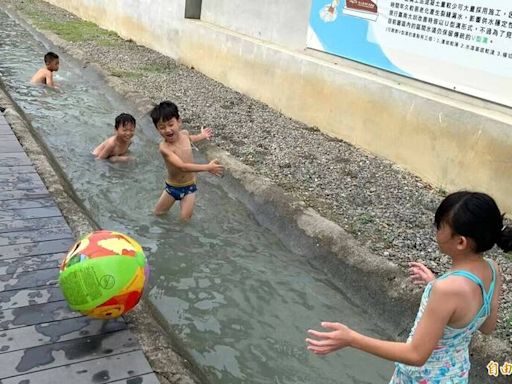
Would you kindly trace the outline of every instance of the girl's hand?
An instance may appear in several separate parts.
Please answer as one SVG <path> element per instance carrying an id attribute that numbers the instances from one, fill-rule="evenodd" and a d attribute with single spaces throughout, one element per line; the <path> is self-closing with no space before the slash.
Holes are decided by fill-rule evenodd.
<path id="1" fill-rule="evenodd" d="M 410 276 L 414 284 L 419 285 L 427 284 L 435 279 L 435 275 L 423 264 L 418 262 L 409 262 L 410 269 L 409 267 Z"/>
<path id="2" fill-rule="evenodd" d="M 313 336 L 319 340 L 307 338 L 306 341 L 308 345 L 306 348 L 316 354 L 324 355 L 343 348 L 350 346 L 352 339 L 353 331 L 346 326 L 340 323 L 322 322 L 321 327 L 333 330 L 332 332 L 320 332 L 313 330 L 308 330 L 309 335 Z"/>
<path id="3" fill-rule="evenodd" d="M 213 132 L 212 128 L 207 128 L 201 127 L 201 133 L 203 136 L 203 138 L 208 140 L 213 136 Z"/>

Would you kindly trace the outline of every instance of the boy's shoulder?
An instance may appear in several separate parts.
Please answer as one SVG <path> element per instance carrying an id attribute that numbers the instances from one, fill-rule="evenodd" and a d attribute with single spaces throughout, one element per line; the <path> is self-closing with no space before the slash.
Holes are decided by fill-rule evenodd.
<path id="1" fill-rule="evenodd" d="M 43 67 L 44 68 L 39 68 L 34 75 L 35 76 L 41 76 L 46 74 L 47 68 Z"/>
<path id="2" fill-rule="evenodd" d="M 161 140 L 159 144 L 159 151 L 161 152 L 165 152 L 172 151 L 172 147 L 164 140 Z"/>
<path id="3" fill-rule="evenodd" d="M 115 142 L 116 136 L 114 135 L 112 136 L 111 136 L 106 139 L 105 139 L 104 143 L 107 144 L 115 145 L 116 141 Z"/>
<path id="4" fill-rule="evenodd" d="M 179 132 L 179 137 L 187 140 L 189 139 L 190 135 L 188 131 L 188 130 L 181 129 Z"/>

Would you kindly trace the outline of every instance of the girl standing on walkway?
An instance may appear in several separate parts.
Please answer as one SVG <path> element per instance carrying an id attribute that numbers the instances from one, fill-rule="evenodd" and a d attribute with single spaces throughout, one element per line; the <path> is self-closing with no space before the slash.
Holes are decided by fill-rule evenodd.
<path id="1" fill-rule="evenodd" d="M 512 228 L 503 226 L 503 218 L 494 200 L 486 194 L 466 191 L 451 194 L 444 199 L 435 213 L 435 223 L 437 230 L 437 241 L 440 251 L 452 258 L 452 268 L 446 273 L 436 278 L 432 272 L 421 263 L 411 263 L 410 273 L 415 283 L 427 283 L 413 328 L 406 343 L 385 341 L 362 335 L 340 323 L 323 322 L 320 326 L 332 330 L 328 332 L 307 331 L 312 338 L 307 338 L 308 349 L 316 354 L 323 355 L 345 347 L 352 347 L 392 361 L 396 361 L 396 368 L 390 384 L 467 383 L 470 369 L 469 344 L 474 333 L 478 330 L 485 334 L 490 334 L 496 326 L 502 280 L 498 265 L 494 262 L 483 258 L 483 253 L 496 244 L 506 252 L 512 251 Z"/>

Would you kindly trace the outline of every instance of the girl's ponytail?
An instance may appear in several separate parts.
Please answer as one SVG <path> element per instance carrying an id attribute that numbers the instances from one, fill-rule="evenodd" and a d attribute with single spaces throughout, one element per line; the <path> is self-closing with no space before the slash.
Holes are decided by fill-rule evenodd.
<path id="1" fill-rule="evenodd" d="M 497 241 L 497 246 L 501 248 L 504 252 L 508 252 L 512 251 L 512 228 L 507 226 L 505 226 L 502 230 L 500 235 Z"/>

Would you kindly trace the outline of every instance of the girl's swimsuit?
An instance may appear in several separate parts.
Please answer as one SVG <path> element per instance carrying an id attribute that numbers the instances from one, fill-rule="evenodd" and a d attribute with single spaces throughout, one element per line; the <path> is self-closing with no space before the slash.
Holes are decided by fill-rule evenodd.
<path id="1" fill-rule="evenodd" d="M 439 277 L 434 281 L 448 278 L 452 276 L 463 276 L 481 287 L 483 298 L 483 305 L 472 321 L 465 328 L 454 328 L 446 326 L 442 336 L 427 362 L 421 367 L 410 366 L 400 363 L 396 363 L 396 370 L 389 384 L 459 384 L 468 383 L 468 379 L 470 367 L 469 352 L 469 344 L 473 335 L 479 328 L 490 314 L 492 299 L 494 292 L 496 272 L 492 262 L 486 260 L 492 271 L 492 279 L 488 293 L 479 277 L 466 271 L 455 271 L 449 272 Z M 413 327 L 407 341 L 410 342 L 426 307 L 432 287 L 433 280 L 426 287 L 422 297 L 420 307 Z"/>

